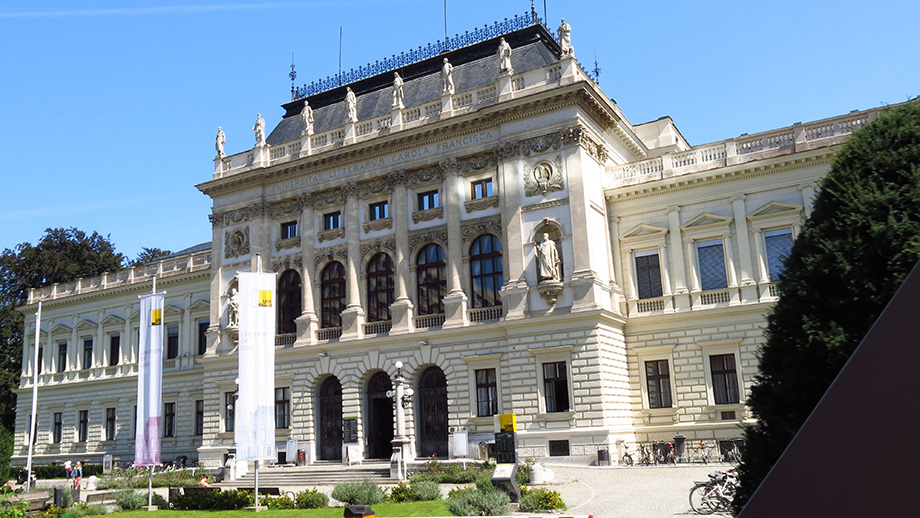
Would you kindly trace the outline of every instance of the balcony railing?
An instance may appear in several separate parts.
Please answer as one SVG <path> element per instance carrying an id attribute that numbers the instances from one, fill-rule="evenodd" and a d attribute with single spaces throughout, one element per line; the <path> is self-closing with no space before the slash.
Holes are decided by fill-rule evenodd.
<path id="1" fill-rule="evenodd" d="M 276 335 L 275 340 L 275 346 L 286 346 L 293 345 L 296 339 L 296 333 L 287 333 L 285 334 L 280 334 Z"/>
<path id="2" fill-rule="evenodd" d="M 443 314 L 421 315 L 413 317 L 415 328 L 430 328 L 442 326 L 445 320 L 445 315 Z"/>
<path id="3" fill-rule="evenodd" d="M 387 333 L 390 331 L 392 325 L 392 321 L 386 320 L 388 321 L 381 321 L 365 323 L 363 328 L 366 335 L 371 335 Z"/>
<path id="4" fill-rule="evenodd" d="M 502 306 L 494 306 L 490 307 L 467 309 L 468 319 L 471 322 L 484 322 L 501 320 L 502 314 Z"/>
<path id="5" fill-rule="evenodd" d="M 317 340 L 322 341 L 327 341 L 337 339 L 341 337 L 342 331 L 342 327 L 336 327 L 332 328 L 326 328 L 317 330 Z"/>

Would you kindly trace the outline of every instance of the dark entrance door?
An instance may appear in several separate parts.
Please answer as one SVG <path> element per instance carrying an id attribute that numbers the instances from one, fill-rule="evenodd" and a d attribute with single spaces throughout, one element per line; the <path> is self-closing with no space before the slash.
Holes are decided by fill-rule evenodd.
<path id="1" fill-rule="evenodd" d="M 415 417 L 419 443 L 419 455 L 425 457 L 433 455 L 443 458 L 448 458 L 448 442 L 447 387 L 446 378 L 442 370 L 438 367 L 430 367 L 421 374 L 418 385 L 418 411 Z"/>
<path id="2" fill-rule="evenodd" d="M 367 414 L 366 431 L 367 459 L 389 459 L 392 453 L 392 441 L 394 436 L 393 407 L 392 401 L 385 393 L 392 388 L 390 377 L 384 372 L 380 371 L 373 375 L 367 384 Z"/>
<path id="3" fill-rule="evenodd" d="M 319 456 L 320 460 L 341 460 L 342 440 L 342 391 L 340 381 L 334 376 L 330 376 L 321 385 L 319 396 L 319 443 L 320 447 Z"/>

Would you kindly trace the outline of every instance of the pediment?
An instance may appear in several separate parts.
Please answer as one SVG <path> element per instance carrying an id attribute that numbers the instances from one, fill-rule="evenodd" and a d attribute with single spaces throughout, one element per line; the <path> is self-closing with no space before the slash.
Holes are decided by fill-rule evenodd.
<path id="1" fill-rule="evenodd" d="M 197 300 L 188 307 L 189 311 L 205 310 L 210 309 L 210 302 L 206 300 Z"/>
<path id="2" fill-rule="evenodd" d="M 72 328 L 68 326 L 61 324 L 56 324 L 51 330 L 52 335 L 53 334 L 61 334 L 70 333 L 72 330 Z"/>
<path id="3" fill-rule="evenodd" d="M 140 310 L 136 310 L 129 316 L 129 320 L 132 322 L 139 322 Z"/>
<path id="4" fill-rule="evenodd" d="M 184 311 L 180 308 L 176 306 L 172 305 L 166 305 L 164 308 L 164 315 L 170 316 L 177 315 L 182 315 Z"/>
<path id="5" fill-rule="evenodd" d="M 85 329 L 94 329 L 99 325 L 92 321 L 87 319 L 83 319 L 76 325 L 76 329 L 80 330 Z"/>
<path id="6" fill-rule="evenodd" d="M 703 212 L 680 227 L 684 231 L 692 231 L 706 229 L 721 228 L 729 226 L 734 218 Z"/>
<path id="7" fill-rule="evenodd" d="M 658 238 L 662 239 L 667 235 L 668 229 L 643 223 L 636 226 L 620 236 L 620 241 L 629 241 Z"/>
<path id="8" fill-rule="evenodd" d="M 775 201 L 771 201 L 766 204 L 754 210 L 747 214 L 747 218 L 752 221 L 770 218 L 779 217 L 798 216 L 804 211 L 804 207 L 801 205 Z"/>
<path id="9" fill-rule="evenodd" d="M 34 340 L 35 334 L 34 329 L 27 334 L 27 344 L 32 345 L 34 344 Z M 44 341 L 41 339 L 43 339 L 47 338 L 48 334 L 48 333 L 44 331 L 40 331 L 40 341 Z"/>
<path id="10" fill-rule="evenodd" d="M 109 315 L 100 322 L 104 326 L 111 326 L 124 325 L 125 319 L 116 315 Z"/>

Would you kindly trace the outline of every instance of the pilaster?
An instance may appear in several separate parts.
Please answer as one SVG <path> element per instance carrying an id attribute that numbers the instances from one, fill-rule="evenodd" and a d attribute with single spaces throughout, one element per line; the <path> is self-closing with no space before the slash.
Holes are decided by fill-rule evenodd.
<path id="1" fill-rule="evenodd" d="M 394 209 L 393 214 L 395 237 L 395 260 L 396 264 L 395 295 L 394 303 L 390 305 L 391 326 L 390 335 L 410 333 L 414 330 L 414 307 L 408 295 L 407 283 L 410 274 L 408 256 L 409 248 L 408 225 L 409 212 L 408 190 L 405 184 L 404 174 L 390 174 L 390 180 L 394 183 L 393 200 Z"/>
<path id="2" fill-rule="evenodd" d="M 345 309 L 342 313 L 342 340 L 353 340 L 363 338 L 363 328 L 365 313 L 360 300 L 360 281 L 359 268 L 361 260 L 360 247 L 360 202 L 357 195 L 357 187 L 353 184 L 346 184 L 343 188 L 345 192 L 345 230 L 347 246 L 346 275 L 346 296 L 347 304 Z"/>
<path id="3" fill-rule="evenodd" d="M 302 314 L 294 319 L 297 327 L 297 336 L 295 344 L 316 344 L 316 331 L 319 327 L 319 321 L 315 309 L 313 293 L 313 288 L 315 264 L 314 238 L 315 234 L 314 225 L 315 217 L 314 210 L 311 203 L 306 203 L 301 213 L 299 225 L 301 230 L 300 238 L 301 244 L 303 269 L 302 274 Z M 304 139 L 309 143 L 309 137 Z"/>
<path id="4" fill-rule="evenodd" d="M 463 291 L 460 270 L 462 263 L 462 248 L 463 244 L 461 232 L 460 209 L 462 205 L 462 180 L 453 167 L 448 167 L 445 176 L 446 211 L 448 232 L 448 292 L 443 301 L 445 312 L 445 321 L 442 328 L 462 327 L 468 325 L 467 310 L 468 299 Z"/>

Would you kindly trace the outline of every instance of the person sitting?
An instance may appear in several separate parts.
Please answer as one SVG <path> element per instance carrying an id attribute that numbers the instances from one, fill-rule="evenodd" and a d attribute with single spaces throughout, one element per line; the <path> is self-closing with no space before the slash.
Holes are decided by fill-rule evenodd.
<path id="1" fill-rule="evenodd" d="M 208 476 L 206 475 L 202 475 L 199 480 L 197 484 L 198 487 L 210 487 L 210 485 L 208 482 Z"/>

